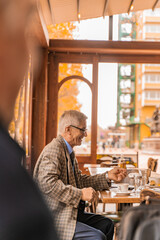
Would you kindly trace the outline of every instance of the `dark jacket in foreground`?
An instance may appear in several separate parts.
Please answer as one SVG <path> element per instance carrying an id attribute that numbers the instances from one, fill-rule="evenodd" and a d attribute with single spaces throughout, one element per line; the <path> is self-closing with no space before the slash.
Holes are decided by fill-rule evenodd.
<path id="1" fill-rule="evenodd" d="M 24 154 L 24 150 L 20 148 L 18 144 L 14 141 L 2 127 L 0 127 L 0 240 L 57 240 L 56 234 L 53 225 L 53 220 L 49 210 L 44 201 L 39 190 L 36 186 L 34 182 L 27 172 L 21 165 L 21 161 Z"/>
<path id="2" fill-rule="evenodd" d="M 160 238 L 160 204 L 158 205 L 141 205 L 137 207 L 133 207 L 128 209 L 125 213 L 121 221 L 121 223 L 119 235 L 119 240 L 159 240 Z"/>

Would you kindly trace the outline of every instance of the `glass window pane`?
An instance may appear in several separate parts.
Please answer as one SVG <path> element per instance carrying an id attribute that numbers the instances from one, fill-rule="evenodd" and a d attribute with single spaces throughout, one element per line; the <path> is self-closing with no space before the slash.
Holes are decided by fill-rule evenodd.
<path id="1" fill-rule="evenodd" d="M 90 154 L 91 148 L 91 105 L 92 107 L 91 101 L 92 97 L 91 90 L 88 84 L 86 83 L 82 80 L 74 79 L 75 78 L 65 81 L 60 88 L 58 98 L 58 120 L 64 111 L 72 109 L 80 111 L 84 113 L 88 117 L 87 122 L 87 137 L 83 139 L 81 146 L 79 146 L 75 147 L 75 151 L 78 155 L 81 154 Z M 64 78 L 69 76 L 76 75 L 86 78 L 89 82 L 92 82 L 92 65 L 90 64 L 70 64 L 63 63 L 59 64 L 59 82 L 61 82 Z"/>

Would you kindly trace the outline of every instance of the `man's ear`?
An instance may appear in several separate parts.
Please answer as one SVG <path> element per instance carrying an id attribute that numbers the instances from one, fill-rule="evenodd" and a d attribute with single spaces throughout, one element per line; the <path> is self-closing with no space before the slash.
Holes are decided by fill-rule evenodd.
<path id="1" fill-rule="evenodd" d="M 65 133 L 70 134 L 71 134 L 70 130 L 70 126 L 66 126 L 65 129 Z"/>

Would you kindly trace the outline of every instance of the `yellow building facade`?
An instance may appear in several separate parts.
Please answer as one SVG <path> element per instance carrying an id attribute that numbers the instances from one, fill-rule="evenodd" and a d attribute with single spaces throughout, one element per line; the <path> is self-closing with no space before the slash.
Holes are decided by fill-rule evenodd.
<path id="1" fill-rule="evenodd" d="M 152 116 L 156 106 L 160 106 L 160 64 L 136 64 L 136 78 L 135 99 L 135 114 L 137 125 L 136 123 L 132 130 L 133 132 L 133 138 L 135 143 L 139 142 L 139 146 L 145 137 L 149 137 L 151 134 L 149 126 L 151 126 Z M 136 35 L 137 40 L 156 41 L 160 41 L 160 9 L 157 9 L 153 12 L 152 10 L 148 10 L 141 12 L 137 13 L 137 31 Z"/>

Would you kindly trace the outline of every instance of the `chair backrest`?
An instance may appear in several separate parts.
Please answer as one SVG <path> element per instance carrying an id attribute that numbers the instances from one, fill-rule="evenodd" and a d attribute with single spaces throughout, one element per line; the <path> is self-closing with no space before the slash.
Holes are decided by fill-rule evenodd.
<path id="1" fill-rule="evenodd" d="M 157 218 L 156 216 L 151 219 L 148 219 L 139 225 L 137 229 L 133 240 L 155 240 L 159 239 L 160 220 L 160 219 L 159 215 Z"/>
<path id="2" fill-rule="evenodd" d="M 148 205 L 149 204 L 159 204 L 160 206 L 160 193 L 150 189 L 143 189 L 140 194 L 141 204 L 144 203 Z"/>
<path id="3" fill-rule="evenodd" d="M 91 204 L 90 202 L 88 206 L 89 207 L 89 211 L 93 213 L 96 213 L 96 209 L 100 199 L 99 198 L 99 191 L 97 191 L 94 199 Z"/>
<path id="4" fill-rule="evenodd" d="M 100 162 L 100 167 L 113 167 L 111 166 L 115 167 L 113 166 L 118 166 L 118 163 L 114 163 L 111 161 L 106 161 L 101 163 Z"/>
<path id="5" fill-rule="evenodd" d="M 118 240 L 147 240 L 151 239 L 153 240 L 157 240 L 156 235 L 159 236 L 160 223 L 160 205 L 141 205 L 137 207 L 132 207 L 127 210 L 124 214 L 121 221 Z M 149 228 L 150 226 L 150 231 L 146 239 L 146 233 L 141 230 L 144 229 L 144 226 L 147 226 L 148 223 L 150 223 Z M 159 223 L 156 234 L 154 233 L 155 228 L 154 224 L 156 224 L 155 219 L 155 218 L 159 218 Z"/>
<path id="6" fill-rule="evenodd" d="M 155 159 L 150 157 L 148 160 L 148 168 L 152 170 L 150 171 L 152 171 L 156 172 L 158 164 L 158 159 Z"/>
<path id="7" fill-rule="evenodd" d="M 113 161 L 113 160 L 112 156 L 104 156 L 102 157 L 97 159 L 97 164 L 101 164 L 103 162 L 108 162 L 106 161 L 111 162 Z"/>
<path id="8" fill-rule="evenodd" d="M 153 240 L 157 240 L 156 236 L 159 236 L 160 222 L 160 193 L 154 191 L 149 189 L 143 189 L 140 194 L 141 204 L 140 206 L 131 208 L 126 211 L 122 219 L 119 235 L 119 240 L 148 240 L 152 239 Z"/>

